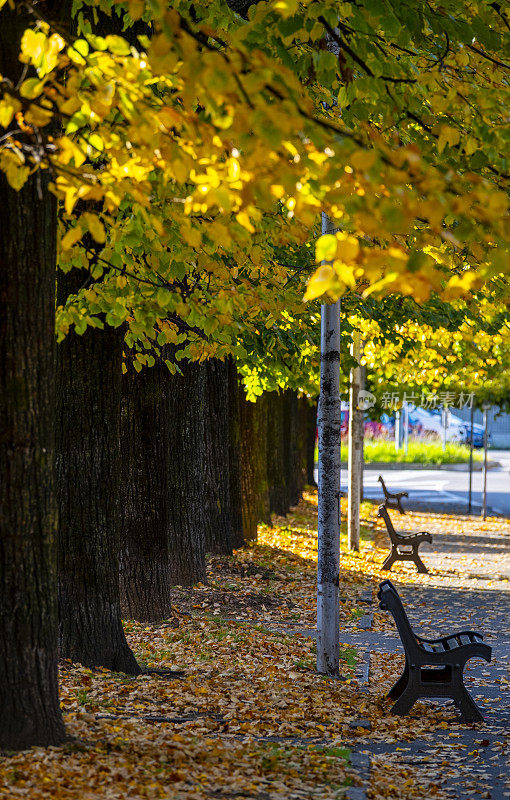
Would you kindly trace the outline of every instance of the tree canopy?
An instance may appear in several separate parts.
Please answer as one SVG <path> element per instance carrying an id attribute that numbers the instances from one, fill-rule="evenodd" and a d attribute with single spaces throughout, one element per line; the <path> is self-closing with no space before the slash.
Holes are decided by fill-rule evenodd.
<path id="1" fill-rule="evenodd" d="M 89 273 L 80 292 L 58 311 L 58 335 L 92 326 L 128 324 L 127 343 L 138 349 L 137 366 L 152 362 L 152 353 L 167 343 L 176 345 L 181 357 L 201 358 L 233 352 L 243 356 L 239 332 L 255 337 L 261 326 L 284 321 L 300 303 L 299 282 L 289 283 L 297 265 L 293 256 L 316 237 L 315 256 L 308 247 L 311 276 L 305 298 L 336 297 L 351 290 L 365 297 L 397 292 L 424 303 L 433 291 L 450 301 L 502 279 L 508 272 L 507 124 L 509 20 L 498 2 L 330 2 L 279 0 L 251 5 L 219 2 L 74 2 L 75 26 L 45 13 L 45 4 L 28 3 L 34 21 L 20 42 L 20 58 L 27 70 L 20 85 L 2 75 L 0 165 L 12 186 L 19 189 L 33 170 L 49 170 L 62 205 L 61 268 L 83 267 Z M 99 13 L 118 16 L 129 35 L 100 35 Z M 316 224 L 321 209 L 340 227 L 336 235 L 317 236 Z"/>

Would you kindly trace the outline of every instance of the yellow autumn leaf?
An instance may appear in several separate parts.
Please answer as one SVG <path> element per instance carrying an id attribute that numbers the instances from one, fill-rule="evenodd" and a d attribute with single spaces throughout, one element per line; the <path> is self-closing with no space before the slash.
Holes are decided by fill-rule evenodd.
<path id="1" fill-rule="evenodd" d="M 62 164 L 66 165 L 73 161 L 76 167 L 80 167 L 84 162 L 86 157 L 83 152 L 73 140 L 66 136 L 64 136 L 55 141 L 59 149 L 59 160 Z"/>
<path id="2" fill-rule="evenodd" d="M 37 127 L 43 127 L 49 124 L 53 118 L 53 112 L 51 111 L 32 104 L 24 114 L 26 123 Z"/>
<path id="3" fill-rule="evenodd" d="M 446 125 L 442 125 L 440 131 L 438 142 L 438 150 L 441 154 L 447 144 L 452 147 L 458 144 L 460 140 L 460 134 L 459 130 L 450 126 Z"/>
<path id="4" fill-rule="evenodd" d="M 316 243 L 316 261 L 319 263 L 323 261 L 331 261 L 335 258 L 337 250 L 337 242 L 336 237 L 332 234 L 325 234 L 318 239 Z"/>
<path id="5" fill-rule="evenodd" d="M 0 102 L 0 126 L 6 128 L 10 125 L 14 116 L 21 108 L 21 104 L 22 103 L 6 94 Z"/>
<path id="6" fill-rule="evenodd" d="M 89 212 L 84 212 L 83 217 L 87 224 L 88 229 L 95 241 L 101 244 L 105 242 L 106 236 L 105 229 L 103 224 L 97 215 L 93 214 Z"/>
<path id="7" fill-rule="evenodd" d="M 187 244 L 194 248 L 198 248 L 200 246 L 202 239 L 200 232 L 195 228 L 190 228 L 186 225 L 182 225 L 180 229 L 181 236 Z"/>
<path id="8" fill-rule="evenodd" d="M 333 267 L 336 274 L 339 279 L 344 283 L 351 288 L 354 288 L 356 285 L 356 280 L 354 272 L 356 268 L 351 265 L 346 264 L 343 260 L 335 260 L 333 263 Z"/>
<path id="9" fill-rule="evenodd" d="M 68 230 L 61 240 L 60 244 L 62 250 L 68 250 L 72 248 L 81 238 L 83 234 L 82 228 L 79 225 Z"/>
<path id="10" fill-rule="evenodd" d="M 255 229 L 251 222 L 250 218 L 246 211 L 242 211 L 236 214 L 236 218 L 239 223 L 243 227 L 251 233 L 255 233 Z"/>
<path id="11" fill-rule="evenodd" d="M 48 38 L 43 59 L 39 73 L 41 76 L 49 73 L 57 66 L 59 53 L 65 47 L 65 42 L 59 34 L 55 33 Z"/>
<path id="12" fill-rule="evenodd" d="M 273 8 L 280 13 L 283 17 L 287 17 L 297 12 L 298 6 L 298 0 L 276 0 L 274 3 Z"/>
<path id="13" fill-rule="evenodd" d="M 473 137 L 469 136 L 465 142 L 464 146 L 464 150 L 467 155 L 472 155 L 478 148 L 478 144 L 477 140 Z"/>
<path id="14" fill-rule="evenodd" d="M 48 74 L 57 66 L 59 53 L 66 44 L 59 34 L 55 33 L 48 37 L 42 30 L 36 31 L 29 28 L 25 30 L 21 42 L 21 49 L 20 60 L 25 63 L 32 64 L 37 70 L 40 77 Z"/>
<path id="15" fill-rule="evenodd" d="M 29 28 L 24 31 L 21 41 L 21 53 L 18 59 L 24 63 L 31 63 L 37 67 L 40 63 L 44 51 L 46 40 L 46 35 L 42 32 L 37 32 Z"/>
<path id="16" fill-rule="evenodd" d="M 336 257 L 344 262 L 348 263 L 354 261 L 357 257 L 359 253 L 359 243 L 355 236 L 346 234 L 342 232 L 338 232 L 336 235 L 337 246 L 336 253 Z"/>
<path id="17" fill-rule="evenodd" d="M 305 302 L 318 298 L 326 292 L 333 286 L 335 279 L 335 273 L 332 267 L 328 265 L 321 265 L 311 277 L 308 282 L 305 294 L 303 298 Z"/>
<path id="18" fill-rule="evenodd" d="M 3 171 L 10 186 L 18 192 L 26 182 L 30 173 L 30 168 L 25 165 L 22 156 L 9 150 L 0 151 L 0 170 Z"/>
<path id="19" fill-rule="evenodd" d="M 285 193 L 285 191 L 284 187 L 280 184 L 273 184 L 271 187 L 271 193 L 275 198 L 280 199 L 282 198 Z"/>
<path id="20" fill-rule="evenodd" d="M 387 272 L 383 277 L 376 281 L 372 283 L 365 289 L 363 293 L 363 297 L 367 297 L 371 294 L 375 294 L 380 293 L 387 289 L 395 283 L 399 278 L 399 272 Z"/>
<path id="21" fill-rule="evenodd" d="M 369 151 L 365 150 L 357 150 L 350 158 L 350 163 L 355 169 L 360 170 L 365 170 L 370 168 L 375 162 L 376 158 L 376 154 L 374 150 Z"/>
<path id="22" fill-rule="evenodd" d="M 29 78 L 22 83 L 19 90 L 20 95 L 25 98 L 29 99 L 33 99 L 37 97 L 42 93 L 44 86 L 44 81 L 37 78 Z"/>
<path id="23" fill-rule="evenodd" d="M 140 19 L 142 17 L 145 7 L 144 0 L 128 0 L 128 9 L 130 17 L 135 21 Z"/>

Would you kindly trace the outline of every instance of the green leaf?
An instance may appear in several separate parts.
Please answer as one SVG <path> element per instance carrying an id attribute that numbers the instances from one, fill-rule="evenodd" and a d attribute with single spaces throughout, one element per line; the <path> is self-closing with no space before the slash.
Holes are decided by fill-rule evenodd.
<path id="1" fill-rule="evenodd" d="M 45 83 L 46 82 L 37 78 L 29 78 L 23 82 L 19 90 L 22 97 L 24 97 L 28 99 L 32 99 L 39 96 L 42 93 Z"/>

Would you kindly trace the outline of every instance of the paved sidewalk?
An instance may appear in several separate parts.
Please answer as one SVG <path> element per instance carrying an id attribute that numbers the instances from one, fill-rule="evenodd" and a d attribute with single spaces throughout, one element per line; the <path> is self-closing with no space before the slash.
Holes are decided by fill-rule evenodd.
<path id="1" fill-rule="evenodd" d="M 366 470 L 364 474 L 364 498 L 378 504 L 383 501 L 383 495 L 378 478 L 379 472 L 385 476 L 387 486 L 393 491 L 407 491 L 410 497 L 403 502 L 407 510 L 432 510 L 463 514 L 467 513 L 469 478 L 468 473 L 452 469 L 407 469 L 396 469 Z M 502 466 L 490 470 L 487 477 L 488 495 L 488 512 L 510 518 L 510 480 L 507 460 Z M 476 471 L 473 475 L 472 511 L 474 515 L 479 516 L 482 508 L 482 472 Z M 344 470 L 341 477 L 341 489 L 347 491 L 348 471 Z"/>
<path id="2" fill-rule="evenodd" d="M 365 770 L 365 789 L 377 798 L 377 776 L 382 767 L 390 765 L 409 767 L 417 777 L 430 780 L 431 774 L 439 788 L 453 800 L 510 799 L 510 771 L 509 748 L 510 720 L 510 534 L 505 536 L 492 531 L 472 533 L 467 517 L 465 526 L 455 522 L 455 530 L 443 531 L 444 519 L 436 528 L 432 545 L 423 549 L 423 559 L 434 572 L 414 584 L 401 586 L 395 581 L 407 610 L 412 626 L 427 636 L 435 637 L 460 629 L 481 630 L 487 643 L 493 648 L 492 663 L 473 660 L 466 665 L 465 682 L 485 717 L 485 725 L 456 726 L 456 711 L 449 701 L 422 701 L 451 710 L 452 729 L 447 726 L 431 738 L 402 742 L 380 742 L 368 737 L 356 747 L 356 752 L 366 759 L 370 767 Z M 370 629 L 342 634 L 343 641 L 363 651 L 368 692 L 378 691 L 378 677 L 374 672 L 374 662 L 380 653 L 403 653 L 391 616 L 373 607 Z M 402 521 L 414 523 L 409 529 L 420 528 L 420 519 L 402 517 Z M 397 797 L 407 798 L 405 787 Z"/>

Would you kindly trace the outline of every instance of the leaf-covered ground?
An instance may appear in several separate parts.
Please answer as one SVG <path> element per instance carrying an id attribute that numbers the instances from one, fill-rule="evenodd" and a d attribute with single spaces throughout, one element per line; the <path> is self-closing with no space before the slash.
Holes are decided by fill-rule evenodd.
<path id="1" fill-rule="evenodd" d="M 0 798 L 57 798 L 82 800 L 137 798 L 230 798 L 268 800 L 283 798 L 344 798 L 348 785 L 365 785 L 369 798 L 500 797 L 496 794 L 454 794 L 455 775 L 468 786 L 461 770 L 488 757 L 498 768 L 507 744 L 497 722 L 467 728 L 456 723 L 450 706 L 418 702 L 407 718 L 390 717 L 385 693 L 401 669 L 401 657 L 378 645 L 378 637 L 395 636 L 392 622 L 373 603 L 387 546 L 372 505 L 364 504 L 361 554 L 341 553 L 341 601 L 342 661 L 340 681 L 315 674 L 315 645 L 316 495 L 310 492 L 292 515 L 260 528 L 258 545 L 236 552 L 233 558 L 210 558 L 207 585 L 175 590 L 171 617 L 159 626 L 126 622 L 127 636 L 139 660 L 154 669 L 183 671 L 181 675 L 149 674 L 136 678 L 64 663 L 61 670 L 61 699 L 70 741 L 62 747 L 3 756 L 0 762 Z M 507 523 L 496 519 L 483 524 L 472 519 L 410 513 L 404 520 L 408 529 L 432 530 L 435 544 L 423 554 L 432 571 L 423 577 L 409 564 L 396 565 L 392 573 L 417 621 L 439 624 L 442 616 L 428 614 L 441 593 L 461 589 L 499 600 L 481 607 L 485 631 L 496 634 L 508 598 L 508 556 Z M 473 690 L 490 684 L 493 705 L 500 707 L 509 681 L 501 663 L 473 677 Z M 349 751 L 371 754 L 371 774 L 349 761 Z M 497 553 L 497 580 L 486 571 L 485 540 Z M 445 627 L 458 627 L 447 618 L 464 613 L 467 604 L 452 608 L 450 600 L 443 613 Z M 480 791 L 490 791 L 481 771 Z"/>

